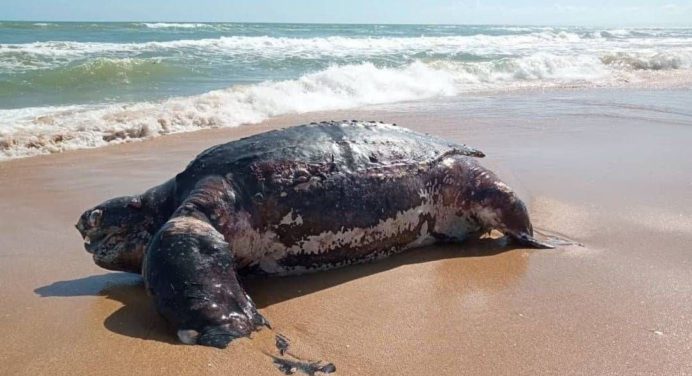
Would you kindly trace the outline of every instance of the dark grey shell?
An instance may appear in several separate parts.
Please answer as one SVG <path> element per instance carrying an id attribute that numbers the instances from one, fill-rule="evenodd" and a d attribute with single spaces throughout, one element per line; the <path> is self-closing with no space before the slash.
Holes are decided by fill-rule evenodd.
<path id="1" fill-rule="evenodd" d="M 467 146 L 385 123 L 349 121 L 315 123 L 268 132 L 213 147 L 200 154 L 175 179 L 175 196 L 178 204 L 187 199 L 198 184 L 211 176 L 222 178 L 233 193 L 234 215 L 212 214 L 223 225 L 216 225 L 231 244 L 239 269 L 260 264 L 268 258 L 279 263 L 277 271 L 301 266 L 326 267 L 347 260 L 358 262 L 375 256 L 383 250 L 399 250 L 419 237 L 421 226 L 434 225 L 435 218 L 420 219 L 406 231 L 377 242 L 368 242 L 358 247 L 333 245 L 320 252 L 308 252 L 302 249 L 308 237 L 340 233 L 345 229 L 370 229 L 383 220 L 422 204 L 424 200 L 420 192 L 428 190 L 427 185 L 444 180 L 445 168 L 430 169 L 443 159 L 452 156 L 482 157 L 483 153 Z M 261 238 L 271 237 L 271 245 L 247 246 L 248 231 Z M 288 220 L 294 215 L 301 219 L 295 221 Z"/>
<path id="2" fill-rule="evenodd" d="M 224 176 L 231 173 L 236 184 L 243 185 L 243 178 L 252 177 L 251 166 L 267 162 L 288 161 L 315 164 L 331 163 L 342 172 L 351 173 L 370 167 L 400 163 L 422 163 L 451 154 L 466 155 L 478 157 L 484 156 L 482 152 L 470 147 L 394 125 L 375 122 L 343 121 L 314 123 L 263 133 L 209 148 L 200 154 L 176 177 L 177 197 L 182 200 L 200 179 L 210 175 Z"/>

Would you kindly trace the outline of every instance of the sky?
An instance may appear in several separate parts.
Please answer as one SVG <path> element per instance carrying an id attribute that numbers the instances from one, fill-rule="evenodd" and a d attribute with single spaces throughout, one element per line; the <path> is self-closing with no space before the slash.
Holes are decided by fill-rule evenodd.
<path id="1" fill-rule="evenodd" d="M 692 0 L 504 0 L 342 0 L 249 0 L 245 1 L 223 0 L 118 0 L 114 1 L 76 0 L 0 0 L 0 20 L 60 21 L 132 21 L 213 22 L 296 22 L 319 23 L 414 23 L 437 24 L 519 24 L 542 25 L 626 26 L 692 26 Z"/>

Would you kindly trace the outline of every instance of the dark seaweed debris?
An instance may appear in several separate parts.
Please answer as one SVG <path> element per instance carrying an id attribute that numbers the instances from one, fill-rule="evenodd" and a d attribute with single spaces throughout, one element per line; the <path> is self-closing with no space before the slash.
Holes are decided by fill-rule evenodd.
<path id="1" fill-rule="evenodd" d="M 289 359 L 285 359 L 272 356 L 274 364 L 276 365 L 278 369 L 286 375 L 292 375 L 299 371 L 310 376 L 315 376 L 317 372 L 328 374 L 335 372 L 337 368 L 331 363 L 324 364 L 320 361 L 316 362 L 312 362 L 294 361 Z"/>
<path id="2" fill-rule="evenodd" d="M 292 375 L 299 371 L 307 375 L 312 376 L 316 375 L 316 373 L 330 374 L 336 371 L 336 367 L 331 363 L 323 363 L 322 361 L 312 362 L 304 361 L 297 358 L 288 352 L 290 341 L 287 337 L 277 333 L 276 338 L 275 345 L 281 356 L 287 355 L 297 360 L 288 359 L 272 356 L 273 362 L 281 372 L 287 375 Z"/>
<path id="3" fill-rule="evenodd" d="M 276 347 L 281 355 L 283 356 L 287 351 L 289 346 L 289 342 L 291 342 L 286 337 L 280 334 L 279 334 L 277 335 L 276 336 Z"/>

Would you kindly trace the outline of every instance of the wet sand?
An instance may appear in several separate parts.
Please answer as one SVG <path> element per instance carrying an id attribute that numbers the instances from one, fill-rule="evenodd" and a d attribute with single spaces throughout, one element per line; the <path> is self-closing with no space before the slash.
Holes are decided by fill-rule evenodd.
<path id="1" fill-rule="evenodd" d="M 304 358 L 334 362 L 339 375 L 385 375 L 686 374 L 692 371 L 692 112 L 678 109 L 692 97 L 689 89 L 666 91 L 614 91 L 502 95 L 372 107 L 356 111 L 282 117 L 257 125 L 168 136 L 149 141 L 0 163 L 0 329 L 0 374 L 160 374 L 279 375 L 268 354 L 275 354 L 273 332 L 290 337 L 292 352 Z M 485 239 L 462 245 L 435 246 L 404 253 L 381 262 L 305 276 L 247 281 L 247 289 L 275 330 L 263 330 L 250 339 L 237 340 L 225 350 L 179 345 L 168 326 L 154 311 L 137 275 L 104 271 L 93 264 L 73 226 L 81 211 L 113 196 L 138 193 L 173 176 L 205 147 L 276 127 L 332 118 L 357 118 L 389 121 L 473 145 L 488 154 L 484 162 L 516 189 L 529 205 L 535 227 L 541 232 L 584 243 L 551 250 L 529 250 L 507 247 L 501 240 Z"/>

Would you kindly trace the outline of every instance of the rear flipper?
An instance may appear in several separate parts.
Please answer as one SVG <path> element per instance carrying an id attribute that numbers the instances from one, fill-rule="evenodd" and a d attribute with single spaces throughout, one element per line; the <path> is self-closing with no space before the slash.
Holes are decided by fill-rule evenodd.
<path id="1" fill-rule="evenodd" d="M 517 244 L 527 247 L 531 248 L 546 249 L 552 249 L 556 247 L 546 242 L 542 242 L 538 240 L 531 235 L 526 233 L 519 233 L 515 234 L 511 233 L 507 233 L 508 237 Z"/>
<path id="2" fill-rule="evenodd" d="M 233 255 L 222 235 L 211 224 L 199 219 L 185 216 L 173 218 L 162 227 L 150 244 L 144 261 L 143 272 L 147 290 L 153 297 L 157 310 L 178 329 L 178 337 L 183 343 L 203 345 L 224 348 L 234 339 L 247 336 L 267 324 L 263 316 L 259 314 L 253 302 L 240 285 L 234 267 Z"/>

